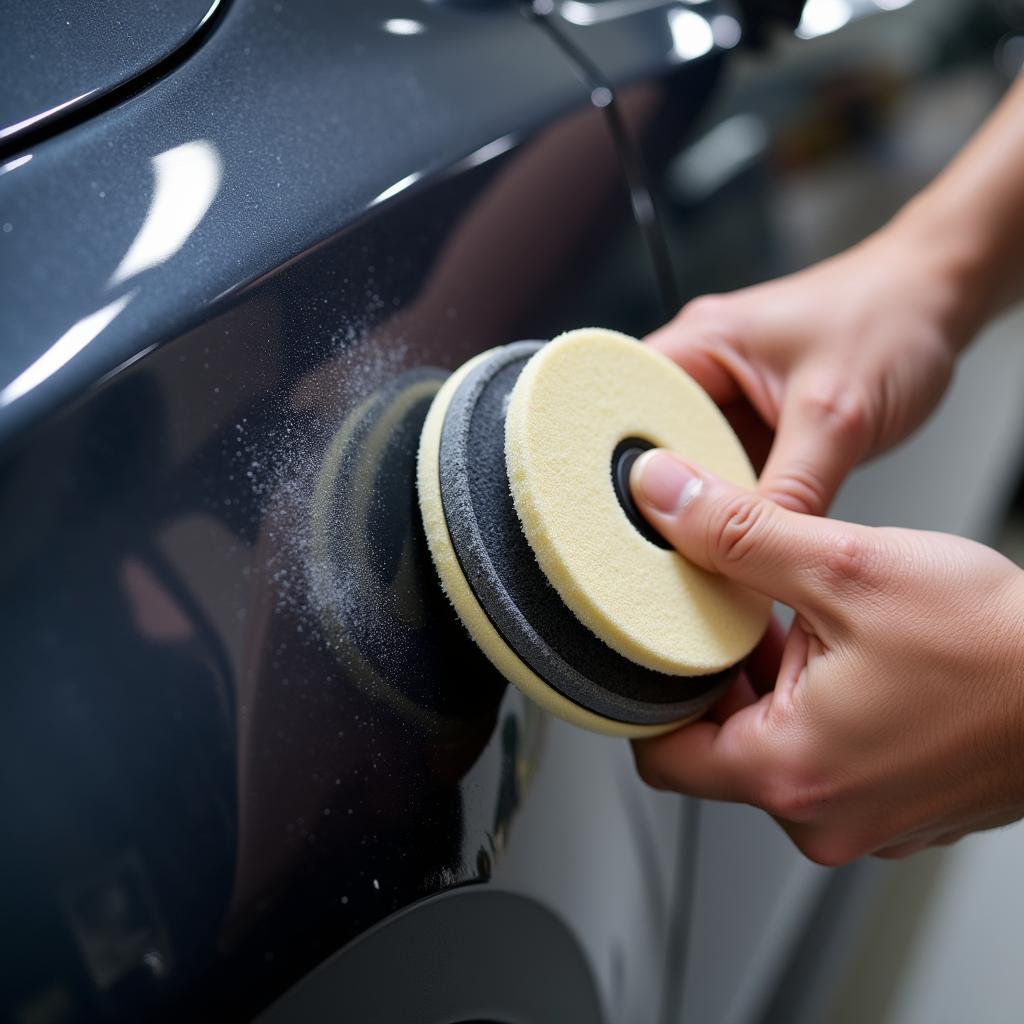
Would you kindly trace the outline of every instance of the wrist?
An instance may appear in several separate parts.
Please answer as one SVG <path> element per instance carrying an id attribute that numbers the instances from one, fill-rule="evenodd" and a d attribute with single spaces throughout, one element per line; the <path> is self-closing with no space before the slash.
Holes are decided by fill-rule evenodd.
<path id="1" fill-rule="evenodd" d="M 939 186 L 932 186 L 911 200 L 883 230 L 897 240 L 903 251 L 902 258 L 912 264 L 923 300 L 952 354 L 957 356 L 967 347 L 984 325 L 1001 307 L 992 283 L 997 276 L 990 266 L 993 248 L 981 224 L 974 220 L 940 191 Z"/>

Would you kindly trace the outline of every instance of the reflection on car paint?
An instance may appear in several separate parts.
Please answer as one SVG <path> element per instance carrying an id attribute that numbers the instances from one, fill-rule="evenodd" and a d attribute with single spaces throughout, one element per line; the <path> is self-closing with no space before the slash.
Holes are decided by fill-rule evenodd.
<path id="1" fill-rule="evenodd" d="M 242 1019 L 348 940 L 400 907 L 444 888 L 486 880 L 513 839 L 516 812 L 543 757 L 547 720 L 501 680 L 468 638 L 437 583 L 419 523 L 413 480 L 418 425 L 443 374 L 477 351 L 516 336 L 549 336 L 584 319 L 642 332 L 653 315 L 652 288 L 603 263 L 629 218 L 629 204 L 600 112 L 589 106 L 516 146 L 507 138 L 453 175 L 431 181 L 376 207 L 373 217 L 223 301 L 204 323 L 108 376 L 71 409 L 41 426 L 0 465 L 3 590 L 12 595 L 7 664 L 18 686 L 4 689 L 2 804 L 24 822 L 0 851 L 2 874 L 25 880 L 16 900 L 5 893 L 3 957 L 20 974 L 5 1004 L 29 1008 L 50 998 L 76 1016 L 134 1019 L 160 1005 L 162 1014 Z M 52 895 L 97 885 L 124 913 L 70 916 Z M 88 950 L 106 950 L 105 988 L 83 967 Z"/>

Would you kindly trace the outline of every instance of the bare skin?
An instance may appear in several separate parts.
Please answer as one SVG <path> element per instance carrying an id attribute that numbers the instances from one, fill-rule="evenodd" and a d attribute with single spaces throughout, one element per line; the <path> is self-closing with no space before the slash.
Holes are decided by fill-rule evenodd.
<path id="1" fill-rule="evenodd" d="M 790 276 L 731 293 L 697 298 L 647 340 L 689 372 L 731 416 L 755 459 L 770 449 L 759 490 L 796 511 L 824 513 L 846 475 L 857 463 L 898 443 L 925 420 L 945 392 L 956 357 L 986 321 L 1024 293 L 1024 114 L 1024 76 L 952 165 L 881 230 L 842 254 Z"/>
<path id="2" fill-rule="evenodd" d="M 1024 571 L 983 546 L 950 535 L 863 527 L 819 518 L 853 466 L 901 441 L 925 420 L 943 395 L 958 355 L 982 325 L 1024 291 L 1024 78 L 951 166 L 882 230 L 847 252 L 792 276 L 726 295 L 698 298 L 648 340 L 694 376 L 729 414 L 755 459 L 766 456 L 757 494 L 741 491 L 666 452 L 649 453 L 633 467 L 633 493 L 645 515 L 683 555 L 709 570 L 723 573 L 794 608 L 797 617 L 787 638 L 771 629 L 744 675 L 707 721 L 635 746 L 639 771 L 650 784 L 697 796 L 751 803 L 774 815 L 805 854 L 824 864 L 841 864 L 867 853 L 898 856 L 1024 817 Z"/>

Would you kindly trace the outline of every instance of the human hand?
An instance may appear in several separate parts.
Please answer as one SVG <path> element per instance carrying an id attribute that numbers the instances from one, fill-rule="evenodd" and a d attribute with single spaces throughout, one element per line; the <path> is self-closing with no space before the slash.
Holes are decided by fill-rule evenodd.
<path id="1" fill-rule="evenodd" d="M 959 315 L 961 284 L 940 259 L 939 251 L 919 241 L 917 231 L 895 223 L 847 252 L 796 274 L 727 294 L 698 297 L 647 340 L 692 375 L 724 410 L 758 467 L 764 462 L 759 491 L 799 512 L 823 514 L 849 471 L 861 461 L 900 442 L 925 420 L 946 390 L 964 331 Z"/>
<path id="2" fill-rule="evenodd" d="M 725 482 L 671 454 L 652 451 L 636 462 L 631 481 L 634 496 L 648 520 L 688 559 L 790 605 L 797 613 L 787 638 L 771 632 L 711 719 L 634 745 L 638 769 L 648 784 L 700 797 L 749 803 L 770 812 L 809 858 L 834 866 L 868 853 L 899 856 L 976 831 L 1008 823 L 1024 815 L 1024 572 L 996 552 L 956 536 L 905 530 L 871 528 L 798 514 Z"/>

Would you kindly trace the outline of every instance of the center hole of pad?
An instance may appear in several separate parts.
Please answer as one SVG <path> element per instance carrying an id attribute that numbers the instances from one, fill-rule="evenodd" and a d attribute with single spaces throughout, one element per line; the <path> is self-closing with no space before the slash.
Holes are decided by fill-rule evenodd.
<path id="1" fill-rule="evenodd" d="M 611 461 L 611 476 L 616 497 L 627 518 L 634 527 L 646 540 L 663 549 L 671 550 L 671 546 L 646 520 L 635 504 L 629 486 L 630 471 L 638 457 L 655 446 L 642 438 L 630 437 L 621 441 L 614 450 Z"/>

